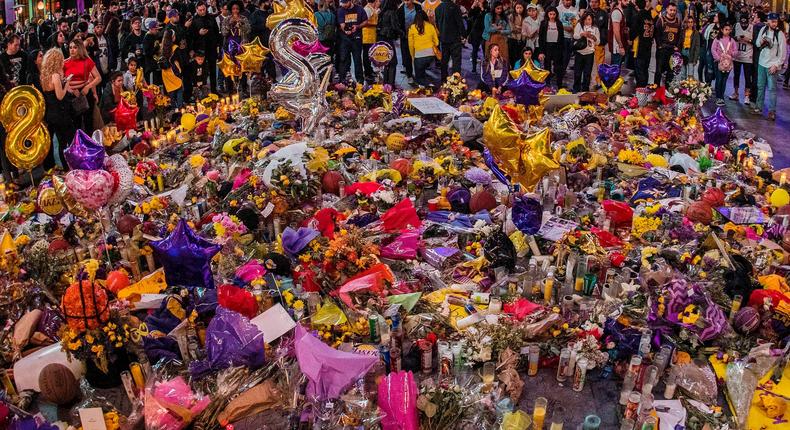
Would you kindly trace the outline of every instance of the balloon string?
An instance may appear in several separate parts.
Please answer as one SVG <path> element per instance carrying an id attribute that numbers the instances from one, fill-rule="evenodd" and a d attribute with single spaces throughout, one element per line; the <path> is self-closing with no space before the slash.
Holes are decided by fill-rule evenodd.
<path id="1" fill-rule="evenodd" d="M 104 248 L 107 259 L 108 264 L 112 270 L 112 263 L 109 251 L 109 246 L 107 233 L 104 226 L 103 222 L 105 214 L 104 209 L 105 208 L 101 208 L 99 212 L 99 221 L 100 227 L 102 231 L 105 245 Z"/>
<path id="2" fill-rule="evenodd" d="M 36 186 L 33 174 L 32 169 L 28 171 L 30 178 L 31 182 L 31 186 L 35 188 Z"/>

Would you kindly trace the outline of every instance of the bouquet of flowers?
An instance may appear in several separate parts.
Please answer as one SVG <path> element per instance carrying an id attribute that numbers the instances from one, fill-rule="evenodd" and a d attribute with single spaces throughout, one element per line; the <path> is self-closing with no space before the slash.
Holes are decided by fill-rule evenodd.
<path id="1" fill-rule="evenodd" d="M 678 83 L 670 87 L 670 92 L 673 98 L 679 103 L 684 103 L 699 106 L 701 107 L 708 99 L 712 94 L 712 90 L 711 86 L 705 83 L 689 78 Z"/>
<path id="2" fill-rule="evenodd" d="M 455 73 L 447 78 L 446 82 L 442 85 L 441 90 L 447 103 L 453 105 L 457 105 L 466 100 L 468 93 L 468 86 L 465 79 L 459 73 Z"/>

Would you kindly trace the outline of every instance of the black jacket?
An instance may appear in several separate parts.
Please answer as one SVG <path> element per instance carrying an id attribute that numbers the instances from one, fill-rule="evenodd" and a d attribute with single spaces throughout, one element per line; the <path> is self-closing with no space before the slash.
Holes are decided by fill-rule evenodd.
<path id="1" fill-rule="evenodd" d="M 206 16 L 194 15 L 192 19 L 192 23 L 189 29 L 190 46 L 194 51 L 203 50 L 207 59 L 212 58 L 217 58 L 217 51 L 220 39 L 218 26 L 215 17 L 207 13 Z M 200 35 L 199 32 L 202 28 L 208 29 L 207 35 Z"/>
<path id="2" fill-rule="evenodd" d="M 484 18 L 488 10 L 477 7 L 474 7 L 468 13 L 468 23 L 467 34 L 470 41 L 475 41 L 477 42 L 482 41 L 482 34 L 484 30 Z"/>
<path id="3" fill-rule="evenodd" d="M 594 25 L 599 29 L 600 39 L 598 45 L 603 46 L 607 44 L 608 33 L 609 27 L 609 13 L 602 9 L 591 11 L 593 14 Z"/>
<path id="4" fill-rule="evenodd" d="M 546 51 L 548 24 L 548 19 L 544 19 L 541 23 L 538 34 L 538 47 L 535 53 L 539 54 L 550 55 Z M 564 45 L 564 33 L 562 23 L 558 20 L 554 22 L 556 22 L 558 31 L 558 35 L 557 42 L 560 49 L 559 55 L 562 56 L 563 55 L 562 48 Z"/>
<path id="5" fill-rule="evenodd" d="M 143 66 L 142 61 L 144 57 L 144 50 L 145 32 L 142 30 L 139 36 L 132 32 L 126 35 L 121 41 L 121 45 L 120 50 L 121 58 L 124 63 L 127 61 L 129 54 L 134 54 L 137 56 L 138 65 Z M 139 56 L 134 53 L 139 49 L 140 52 Z"/>
<path id="6" fill-rule="evenodd" d="M 435 20 L 439 36 L 439 40 L 441 44 L 451 44 L 460 43 L 465 34 L 465 28 L 461 10 L 459 6 L 452 0 L 443 0 L 437 8 L 435 12 Z"/>
<path id="7" fill-rule="evenodd" d="M 385 10 L 380 13 L 377 26 L 377 40 L 390 41 L 395 41 L 405 36 L 398 22 L 398 10 Z"/>
<path id="8" fill-rule="evenodd" d="M 403 38 L 407 37 L 408 33 L 408 29 L 405 25 L 405 12 L 404 8 L 406 7 L 402 3 L 398 8 L 397 12 L 398 18 L 398 24 L 401 30 L 401 37 Z M 413 3 L 416 12 L 422 11 L 421 5 L 415 2 Z"/>
<path id="9" fill-rule="evenodd" d="M 251 31 L 249 36 L 250 40 L 254 40 L 255 37 L 259 37 L 261 42 L 268 47 L 270 31 L 266 25 L 267 18 L 272 14 L 273 10 L 263 10 L 259 8 L 250 14 L 249 20 L 251 28 Z"/>

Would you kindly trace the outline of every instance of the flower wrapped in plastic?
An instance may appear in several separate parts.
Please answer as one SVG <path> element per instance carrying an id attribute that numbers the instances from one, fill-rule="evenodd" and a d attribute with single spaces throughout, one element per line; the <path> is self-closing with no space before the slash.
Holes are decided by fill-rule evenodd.
<path id="1" fill-rule="evenodd" d="M 159 381 L 152 378 L 152 382 L 145 389 L 144 413 L 146 430 L 180 430 L 187 427 L 197 415 L 205 409 L 210 403 L 210 398 L 194 392 L 182 377 L 180 376 L 164 381 Z"/>
<path id="2" fill-rule="evenodd" d="M 251 368 L 258 368 L 264 364 L 264 344 L 263 333 L 241 314 L 218 306 L 216 315 L 210 322 L 206 330 L 206 341 L 207 359 L 191 363 L 190 372 L 194 375 L 202 375 L 212 370 L 218 370 L 233 366 L 247 366 Z"/>

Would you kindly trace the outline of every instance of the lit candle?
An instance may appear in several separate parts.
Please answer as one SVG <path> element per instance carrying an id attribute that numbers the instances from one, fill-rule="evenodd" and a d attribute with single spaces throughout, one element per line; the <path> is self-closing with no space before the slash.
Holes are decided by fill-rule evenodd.
<path id="1" fill-rule="evenodd" d="M 764 163 L 766 162 L 768 157 L 767 152 L 763 150 L 760 153 L 761 162 Z"/>
<path id="2" fill-rule="evenodd" d="M 780 186 L 784 186 L 786 182 L 787 178 L 786 172 L 782 172 L 780 178 Z"/>

